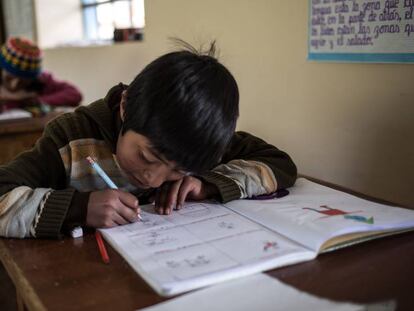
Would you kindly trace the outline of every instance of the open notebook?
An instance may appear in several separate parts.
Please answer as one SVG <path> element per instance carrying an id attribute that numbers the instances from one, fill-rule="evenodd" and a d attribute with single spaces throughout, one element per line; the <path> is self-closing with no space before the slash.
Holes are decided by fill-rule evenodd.
<path id="1" fill-rule="evenodd" d="M 278 199 L 253 201 L 249 200 L 238 200 L 223 205 L 202 202 L 186 204 L 184 208 L 167 216 L 161 216 L 154 213 L 152 205 L 142 206 L 142 222 L 101 230 L 104 237 L 150 285 L 158 293 L 163 296 L 170 296 L 223 281 L 268 270 L 314 259 L 320 253 L 386 235 L 414 229 L 414 211 L 410 210 L 373 203 L 320 185 L 301 178 L 290 191 L 291 195 Z"/>

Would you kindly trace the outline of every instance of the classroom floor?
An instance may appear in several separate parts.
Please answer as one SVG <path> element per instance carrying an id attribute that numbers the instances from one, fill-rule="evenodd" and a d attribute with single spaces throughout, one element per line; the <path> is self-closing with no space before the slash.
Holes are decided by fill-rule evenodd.
<path id="1" fill-rule="evenodd" d="M 3 311 L 13 311 L 17 310 L 16 297 L 15 292 L 15 288 L 11 280 L 8 275 L 0 261 L 0 288 L 1 286 L 0 295 L 0 304 L 1 308 L 0 309 Z"/>

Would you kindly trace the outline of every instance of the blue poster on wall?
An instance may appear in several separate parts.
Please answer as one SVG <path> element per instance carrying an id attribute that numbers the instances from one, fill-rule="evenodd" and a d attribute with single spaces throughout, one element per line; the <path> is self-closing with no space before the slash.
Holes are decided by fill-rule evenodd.
<path id="1" fill-rule="evenodd" d="M 364 0 L 309 0 L 309 11 L 308 60 L 317 61 L 350 62 L 405 63 L 414 63 L 414 0 L 382 0 L 378 1 Z"/>

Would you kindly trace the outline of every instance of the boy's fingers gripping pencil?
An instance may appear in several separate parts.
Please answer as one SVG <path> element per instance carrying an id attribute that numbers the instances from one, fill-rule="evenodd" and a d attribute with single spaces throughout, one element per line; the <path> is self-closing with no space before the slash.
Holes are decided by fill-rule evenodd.
<path id="1" fill-rule="evenodd" d="M 99 164 L 92 159 L 92 157 L 88 156 L 86 159 L 105 182 L 111 189 L 118 189 L 118 188 L 115 184 L 103 170 L 99 165 Z M 138 219 L 142 221 L 142 218 L 140 214 L 137 214 Z"/>
<path id="2" fill-rule="evenodd" d="M 95 236 L 97 243 L 102 259 L 104 263 L 108 264 L 110 261 L 107 251 L 105 246 L 101 235 L 99 231 L 95 231 Z"/>

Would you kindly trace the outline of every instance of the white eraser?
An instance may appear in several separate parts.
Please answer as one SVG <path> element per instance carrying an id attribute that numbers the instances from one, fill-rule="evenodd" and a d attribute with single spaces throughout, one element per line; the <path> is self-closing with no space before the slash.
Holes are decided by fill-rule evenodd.
<path id="1" fill-rule="evenodd" d="M 72 238 L 78 238 L 83 236 L 83 231 L 82 227 L 76 227 L 72 229 L 70 233 Z"/>

